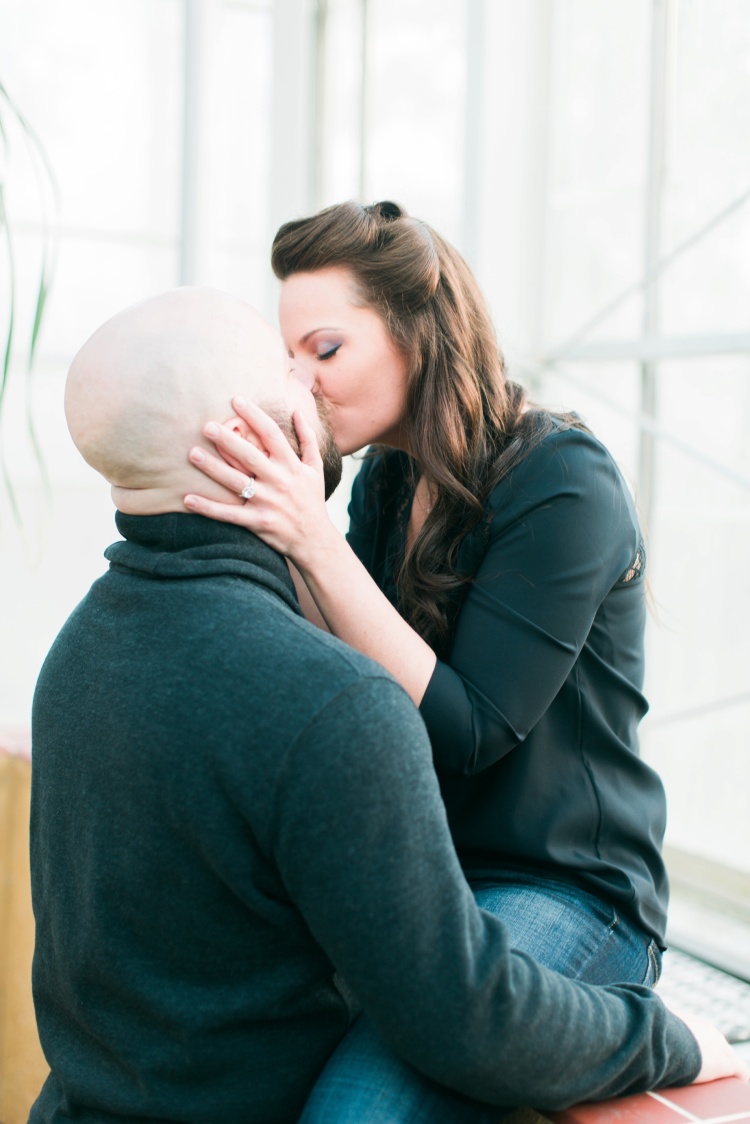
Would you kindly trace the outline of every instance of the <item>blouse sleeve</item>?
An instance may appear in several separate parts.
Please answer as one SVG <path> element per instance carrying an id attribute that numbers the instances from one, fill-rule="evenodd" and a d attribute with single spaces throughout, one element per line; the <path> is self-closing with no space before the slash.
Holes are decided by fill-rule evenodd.
<path id="1" fill-rule="evenodd" d="M 631 566 L 639 548 L 640 536 L 633 506 L 620 473 L 606 449 L 585 431 L 567 430 L 547 439 L 494 490 L 487 550 L 460 609 L 448 661 L 438 661 L 419 709 L 429 731 L 437 770 L 454 774 L 472 774 L 490 765 L 522 743 L 550 705 L 574 666 L 604 597 Z"/>

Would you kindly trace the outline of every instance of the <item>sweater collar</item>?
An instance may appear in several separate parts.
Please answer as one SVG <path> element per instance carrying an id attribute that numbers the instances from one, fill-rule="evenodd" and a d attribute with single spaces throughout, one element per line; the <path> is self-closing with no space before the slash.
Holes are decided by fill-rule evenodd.
<path id="1" fill-rule="evenodd" d="M 104 553 L 113 568 L 126 570 L 155 578 L 192 578 L 225 575 L 242 577 L 266 588 L 278 596 L 297 612 L 301 613 L 291 577 L 285 559 L 253 534 L 243 528 L 211 520 L 199 515 L 178 513 L 149 516 L 128 515 L 118 511 L 115 519 L 117 528 L 124 540 L 113 543 Z"/>

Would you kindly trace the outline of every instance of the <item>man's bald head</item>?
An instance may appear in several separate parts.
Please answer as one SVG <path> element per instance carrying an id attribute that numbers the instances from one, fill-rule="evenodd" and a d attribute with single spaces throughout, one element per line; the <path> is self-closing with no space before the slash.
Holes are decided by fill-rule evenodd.
<path id="1" fill-rule="evenodd" d="M 115 502 L 122 510 L 144 513 L 183 509 L 182 497 L 188 490 L 226 499 L 226 492 L 187 462 L 187 450 L 196 443 L 212 449 L 201 432 L 208 419 L 225 420 L 231 416 L 231 397 L 241 395 L 283 417 L 289 413 L 282 400 L 289 375 L 289 360 L 281 337 L 249 304 L 230 294 L 203 288 L 179 288 L 135 305 L 112 317 L 89 338 L 72 361 L 66 386 L 65 411 L 72 438 L 84 458 L 112 484 Z"/>

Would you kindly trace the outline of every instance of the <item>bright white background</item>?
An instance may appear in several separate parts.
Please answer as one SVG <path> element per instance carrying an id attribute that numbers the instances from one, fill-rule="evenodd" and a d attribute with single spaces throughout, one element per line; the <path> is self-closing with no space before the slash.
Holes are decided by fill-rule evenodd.
<path id="1" fill-rule="evenodd" d="M 32 383 L 24 372 L 41 250 L 40 217 L 53 203 L 49 190 L 39 193 L 21 133 L 8 125 L 2 180 L 13 239 L 17 320 L 9 384 L 0 425 L 0 447 L 23 516 L 20 528 L 0 485 L 0 725 L 27 725 L 35 676 L 56 630 L 104 566 L 102 551 L 115 534 L 107 487 L 81 462 L 68 440 L 61 408 L 65 371 L 75 350 L 104 319 L 127 304 L 180 282 L 210 283 L 240 293 L 275 318 L 275 286 L 268 263 L 269 244 L 279 222 L 347 197 L 394 198 L 453 240 L 474 267 L 489 299 L 512 371 L 542 400 L 578 410 L 611 447 L 637 494 L 647 527 L 653 611 L 649 627 L 648 693 L 653 707 L 642 728 L 644 754 L 665 777 L 670 799 L 669 837 L 674 846 L 750 871 L 748 723 L 750 716 L 750 202 L 750 9 L 744 0 L 256 0 L 0 0 L 0 79 L 42 139 L 60 189 L 59 254 Z M 10 285 L 7 251 L 0 247 L 0 330 L 5 333 Z M 30 410 L 53 486 L 46 497 L 27 426 Z M 332 502 L 337 520 L 345 527 L 346 487 Z"/>

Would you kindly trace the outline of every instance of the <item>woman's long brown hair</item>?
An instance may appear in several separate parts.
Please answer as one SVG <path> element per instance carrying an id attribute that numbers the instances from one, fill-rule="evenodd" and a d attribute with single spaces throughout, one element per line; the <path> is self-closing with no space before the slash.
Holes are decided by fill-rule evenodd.
<path id="1" fill-rule="evenodd" d="M 473 274 L 459 253 L 426 224 L 410 216 L 397 204 L 385 201 L 367 206 L 351 201 L 331 206 L 310 217 L 285 223 L 277 232 L 272 249 L 272 267 L 281 281 L 293 274 L 338 266 L 351 270 L 358 298 L 381 317 L 400 352 L 407 358 L 409 382 L 405 423 L 413 461 L 414 483 L 423 474 L 432 487 L 435 501 L 401 568 L 397 581 L 400 612 L 443 659 L 449 649 L 452 626 L 462 592 L 471 578 L 459 571 L 458 552 L 465 535 L 482 522 L 491 490 L 554 428 L 583 425 L 575 415 L 559 415 L 529 407 L 523 387 L 508 379 L 490 315 Z"/>

